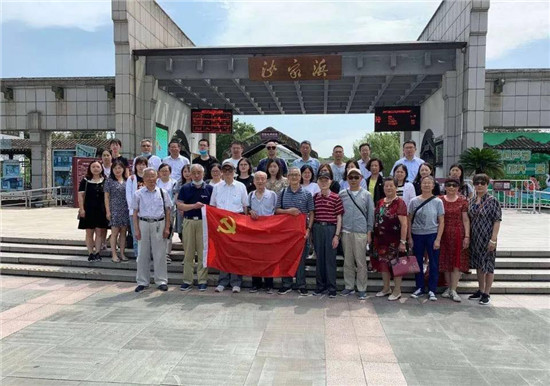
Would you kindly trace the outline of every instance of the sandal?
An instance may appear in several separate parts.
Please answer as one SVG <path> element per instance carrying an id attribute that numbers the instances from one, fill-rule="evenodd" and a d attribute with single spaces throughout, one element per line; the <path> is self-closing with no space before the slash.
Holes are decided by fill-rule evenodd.
<path id="1" fill-rule="evenodd" d="M 117 257 L 119 256 L 114 255 L 116 256 L 112 257 L 112 262 L 115 263 L 120 263 L 121 260 Z"/>
<path id="2" fill-rule="evenodd" d="M 123 262 L 127 262 L 129 260 L 125 255 L 121 255 L 120 258 L 121 261 Z"/>

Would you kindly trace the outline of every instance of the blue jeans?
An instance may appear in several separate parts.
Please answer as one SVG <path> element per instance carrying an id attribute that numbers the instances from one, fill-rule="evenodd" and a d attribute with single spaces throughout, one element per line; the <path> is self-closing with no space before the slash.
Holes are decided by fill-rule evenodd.
<path id="1" fill-rule="evenodd" d="M 424 252 L 427 252 L 429 259 L 429 276 L 428 287 L 429 291 L 436 292 L 438 282 L 439 270 L 439 256 L 440 250 L 433 250 L 434 242 L 437 236 L 437 232 L 433 234 L 423 235 L 418 235 L 412 234 L 413 242 L 413 250 L 419 266 L 421 270 L 418 274 L 415 275 L 416 283 L 416 288 L 424 291 L 425 287 L 425 281 L 423 269 Z"/>

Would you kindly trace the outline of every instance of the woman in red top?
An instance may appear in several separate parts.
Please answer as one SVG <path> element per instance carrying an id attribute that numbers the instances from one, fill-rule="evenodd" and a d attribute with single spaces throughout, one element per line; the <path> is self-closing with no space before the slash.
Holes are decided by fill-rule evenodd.
<path id="1" fill-rule="evenodd" d="M 395 286 L 392 293 L 390 286 L 390 271 L 389 260 L 395 258 L 399 252 L 406 252 L 407 222 L 407 207 L 403 199 L 397 196 L 397 181 L 392 177 L 386 177 L 384 180 L 384 192 L 386 197 L 379 200 L 375 211 L 374 238 L 374 251 L 373 268 L 382 273 L 383 283 L 383 289 L 375 295 L 378 297 L 389 296 L 388 300 L 393 301 L 398 300 L 401 296 L 401 277 L 394 277 Z"/>
<path id="2" fill-rule="evenodd" d="M 468 200 L 463 196 L 459 194 L 460 181 L 449 177 L 445 182 L 445 190 L 446 194 L 440 197 L 443 203 L 445 212 L 444 217 L 445 221 L 445 225 L 441 241 L 439 267 L 439 271 L 444 273 L 446 282 L 449 283 L 449 287 L 443 292 L 442 297 L 451 298 L 453 301 L 460 302 L 461 298 L 457 293 L 457 288 L 461 272 L 468 272 L 469 268 L 469 259 L 468 250 L 470 239 L 470 221 L 468 215 Z"/>

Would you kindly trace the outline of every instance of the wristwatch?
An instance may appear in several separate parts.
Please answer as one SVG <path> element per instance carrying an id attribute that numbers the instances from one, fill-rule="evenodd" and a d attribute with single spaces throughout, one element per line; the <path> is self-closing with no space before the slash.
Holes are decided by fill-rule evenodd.
<path id="1" fill-rule="evenodd" d="M 334 236 L 338 238 L 339 240 L 340 238 L 340 234 L 335 234 Z"/>
<path id="2" fill-rule="evenodd" d="M 406 245 L 406 240 L 400 240 L 400 243 L 404 245 Z"/>

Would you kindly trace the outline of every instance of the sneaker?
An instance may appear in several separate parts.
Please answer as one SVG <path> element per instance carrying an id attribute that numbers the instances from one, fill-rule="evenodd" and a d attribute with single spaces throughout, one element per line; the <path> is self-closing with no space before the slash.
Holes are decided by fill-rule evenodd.
<path id="1" fill-rule="evenodd" d="M 335 291 L 330 291 L 329 294 L 329 298 L 335 298 L 337 296 L 337 292 Z"/>
<path id="2" fill-rule="evenodd" d="M 457 302 L 461 302 L 461 298 L 458 294 L 456 290 L 451 290 L 450 293 L 450 297 L 453 301 Z"/>
<path id="3" fill-rule="evenodd" d="M 198 290 L 202 292 L 206 291 L 207 289 L 207 284 L 199 284 L 198 286 Z"/>
<path id="4" fill-rule="evenodd" d="M 347 296 L 355 293 L 355 291 L 353 290 L 348 289 L 344 289 L 340 294 L 342 296 Z"/>
<path id="5" fill-rule="evenodd" d="M 437 298 L 434 292 L 430 291 L 429 290 L 428 297 L 430 301 L 437 301 Z"/>
<path id="6" fill-rule="evenodd" d="M 141 285 L 139 285 L 135 288 L 135 292 L 138 293 L 142 292 L 148 288 L 148 287 Z"/>
<path id="7" fill-rule="evenodd" d="M 321 296 L 325 294 L 326 293 L 325 290 L 316 290 L 313 292 L 313 296 Z"/>
<path id="8" fill-rule="evenodd" d="M 378 297 L 382 297 L 387 296 L 391 294 L 391 290 L 386 292 L 382 291 L 378 292 L 375 296 Z"/>
<path id="9" fill-rule="evenodd" d="M 446 288 L 444 292 L 441 295 L 442 298 L 450 298 L 451 296 L 451 292 L 452 292 L 450 288 Z"/>
<path id="10" fill-rule="evenodd" d="M 253 286 L 249 291 L 249 293 L 256 293 L 258 292 L 258 288 L 255 286 Z"/>
<path id="11" fill-rule="evenodd" d="M 299 289 L 299 295 L 302 296 L 309 296 L 309 293 L 307 289 L 303 288 Z"/>
<path id="12" fill-rule="evenodd" d="M 359 291 L 358 294 L 358 299 L 361 300 L 366 300 L 367 294 L 366 296 L 366 291 Z"/>
<path id="13" fill-rule="evenodd" d="M 95 254 L 91 253 L 90 253 L 88 258 L 88 262 L 92 262 L 95 261 Z"/>
<path id="14" fill-rule="evenodd" d="M 162 284 L 158 286 L 158 288 L 159 290 L 164 292 L 168 291 L 168 286 L 166 284 Z"/>
<path id="15" fill-rule="evenodd" d="M 476 291 L 476 292 L 468 297 L 469 300 L 477 300 L 481 299 L 482 295 L 482 292 L 479 290 Z"/>
<path id="16" fill-rule="evenodd" d="M 193 287 L 189 284 L 185 283 L 181 285 L 180 288 L 181 291 L 190 291 L 192 288 Z"/>
<path id="17" fill-rule="evenodd" d="M 280 295 L 284 295 L 287 294 L 293 290 L 290 288 L 281 287 L 278 291 L 279 296 Z"/>
<path id="18" fill-rule="evenodd" d="M 239 293 L 241 292 L 241 288 L 238 286 L 233 286 L 232 288 L 232 292 L 235 293 Z"/>
<path id="19" fill-rule="evenodd" d="M 479 299 L 479 304 L 484 305 L 488 305 L 490 302 L 490 295 L 483 293 L 482 293 L 480 301 Z"/>
<path id="20" fill-rule="evenodd" d="M 215 292 L 216 292 L 220 293 L 224 291 L 225 287 L 223 285 L 219 285 L 215 288 Z"/>
<path id="21" fill-rule="evenodd" d="M 415 290 L 410 296 L 411 298 L 415 298 L 415 299 L 424 294 L 423 290 L 419 288 L 420 289 Z"/>
<path id="22" fill-rule="evenodd" d="M 267 294 L 273 294 L 274 292 L 273 288 L 266 288 L 265 290 Z"/>
<path id="23" fill-rule="evenodd" d="M 401 293 L 400 293 L 396 295 L 392 294 L 388 297 L 388 301 L 395 301 L 401 298 Z"/>

